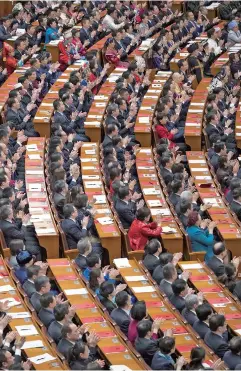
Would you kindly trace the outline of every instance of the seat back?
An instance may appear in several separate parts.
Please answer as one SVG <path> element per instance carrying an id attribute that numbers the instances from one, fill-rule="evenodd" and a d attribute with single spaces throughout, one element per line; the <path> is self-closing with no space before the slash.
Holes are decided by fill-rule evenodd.
<path id="1" fill-rule="evenodd" d="M 2 231 L 0 228 L 0 243 L 1 253 L 5 259 L 6 258 L 11 257 L 11 253 L 9 248 L 7 247 L 6 242 Z"/>
<path id="2" fill-rule="evenodd" d="M 184 245 L 184 249 L 187 255 L 187 260 L 195 261 L 197 260 L 201 260 L 199 261 L 203 262 L 205 257 L 206 253 L 205 251 L 201 251 L 197 252 L 192 251 L 191 242 L 191 241 L 187 233 L 183 230 L 182 229 L 182 233 L 184 234 L 184 240 L 185 244 Z"/>

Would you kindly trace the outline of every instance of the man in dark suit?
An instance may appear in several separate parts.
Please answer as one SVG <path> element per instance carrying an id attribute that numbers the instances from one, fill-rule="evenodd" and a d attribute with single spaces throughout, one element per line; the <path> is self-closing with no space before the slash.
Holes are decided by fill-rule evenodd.
<path id="1" fill-rule="evenodd" d="M 65 181 L 63 180 L 57 180 L 54 185 L 54 187 L 53 200 L 57 211 L 60 218 L 63 219 L 64 217 L 63 212 L 63 208 L 66 202 L 66 195 L 68 191 L 68 187 Z"/>
<path id="2" fill-rule="evenodd" d="M 224 355 L 223 360 L 230 370 L 235 370 L 235 367 L 239 364 L 241 364 L 241 340 L 240 336 L 236 336 L 232 338 L 229 343 L 230 350 L 227 351 Z"/>
<path id="3" fill-rule="evenodd" d="M 170 298 L 173 294 L 172 284 L 177 278 L 177 272 L 175 266 L 171 263 L 169 263 L 165 265 L 163 269 L 163 277 L 164 277 L 161 282 L 159 287 L 162 293 L 165 293 L 168 298 Z"/>
<path id="4" fill-rule="evenodd" d="M 42 306 L 41 307 L 40 299 L 42 295 L 49 292 L 51 288 L 50 282 L 48 277 L 44 276 L 39 276 L 41 277 L 37 277 L 34 282 L 36 292 L 33 293 L 30 299 L 30 302 L 34 308 L 37 313 L 39 312 Z"/>
<path id="5" fill-rule="evenodd" d="M 153 326 L 151 321 L 149 320 L 143 320 L 138 322 L 137 327 L 137 337 L 135 341 L 135 348 L 141 355 L 146 363 L 150 366 L 151 366 L 152 360 L 154 355 L 159 349 L 158 344 L 157 335 L 152 334 Z"/>
<path id="6" fill-rule="evenodd" d="M 87 237 L 87 226 L 89 221 L 89 217 L 85 216 L 82 221 L 82 225 L 79 224 L 76 219 L 78 215 L 77 209 L 71 204 L 66 204 L 63 209 L 63 213 L 65 218 L 62 222 L 61 220 L 61 226 L 66 236 L 67 241 L 69 249 L 75 249 L 77 248 L 77 244 L 80 239 L 84 237 Z"/>
<path id="7" fill-rule="evenodd" d="M 209 326 L 209 319 L 213 313 L 211 306 L 207 303 L 205 303 L 200 305 L 196 308 L 196 310 L 197 320 L 195 321 L 193 325 L 193 329 L 197 332 L 201 339 L 204 339 L 205 335 L 210 331 Z"/>
<path id="8" fill-rule="evenodd" d="M 74 370 L 83 370 L 88 369 L 88 365 L 92 362 L 96 360 L 97 356 L 97 351 L 96 346 L 99 339 L 98 335 L 92 333 L 92 334 L 88 336 L 92 338 L 91 343 L 89 340 L 87 344 L 81 340 L 75 343 L 72 350 L 73 354 L 78 354 L 78 357 L 74 357 L 74 360 L 70 361 L 70 368 Z M 100 360 L 98 360 L 97 363 L 99 365 Z M 105 364 L 104 360 L 102 364 Z M 88 354 L 87 358 L 86 354 Z"/>
<path id="9" fill-rule="evenodd" d="M 12 240 L 18 239 L 24 242 L 26 248 L 31 254 L 36 256 L 37 260 L 41 260 L 42 256 L 41 255 L 41 249 L 39 245 L 38 238 L 37 240 L 35 229 L 33 225 L 28 225 L 30 218 L 30 214 L 24 214 L 21 219 L 19 218 L 14 219 L 12 206 L 8 205 L 5 205 L 0 208 L 0 227 L 4 235 L 5 240 L 8 247 Z M 1 176 L 0 179 L 1 182 Z"/>
<path id="10" fill-rule="evenodd" d="M 180 180 L 173 180 L 171 183 L 171 193 L 169 197 L 169 198 L 175 209 L 175 207 L 180 201 L 180 196 L 181 194 L 184 190 L 184 182 L 183 182 Z"/>
<path id="11" fill-rule="evenodd" d="M 221 138 L 221 141 L 225 143 L 228 149 L 232 150 L 235 148 L 233 131 L 230 127 L 228 128 L 223 127 L 216 112 L 215 111 L 211 111 L 211 112 L 207 114 L 207 124 L 205 130 L 207 134 L 209 137 L 213 134 L 219 134 Z"/>
<path id="12" fill-rule="evenodd" d="M 80 39 L 82 44 L 84 44 L 87 40 L 89 41 L 89 45 L 87 46 L 91 46 L 95 43 L 96 39 L 96 31 L 92 31 L 92 30 L 90 27 L 90 20 L 87 18 L 83 18 L 82 21 L 82 27 L 80 30 Z"/>
<path id="13" fill-rule="evenodd" d="M 227 154 L 227 150 L 226 146 L 224 142 L 218 142 L 214 144 L 214 153 L 210 159 L 210 162 L 213 167 L 215 171 L 216 172 L 218 168 L 219 162 L 220 155 L 221 156 L 226 156 Z"/>
<path id="14" fill-rule="evenodd" d="M 241 188 L 237 188 L 232 191 L 233 199 L 233 200 L 230 206 L 232 210 L 237 216 L 240 221 L 241 219 Z"/>
<path id="15" fill-rule="evenodd" d="M 86 331 L 85 326 L 77 327 L 74 323 L 70 322 L 67 322 L 69 323 L 63 325 L 61 332 L 61 339 L 58 344 L 57 348 L 60 353 L 62 353 L 67 359 L 69 352 L 70 348 L 72 348 L 80 338 L 80 335 L 84 333 Z"/>
<path id="16" fill-rule="evenodd" d="M 173 181 L 174 174 L 173 174 L 171 169 L 173 162 L 172 157 L 168 155 L 163 155 L 165 156 L 161 157 L 160 162 L 161 166 L 160 171 L 162 177 L 165 182 L 166 185 Z"/>
<path id="17" fill-rule="evenodd" d="M 117 200 L 115 205 L 115 209 L 119 217 L 124 229 L 129 229 L 132 223 L 136 216 L 135 215 L 136 211 L 138 208 L 138 203 L 136 206 L 135 192 L 132 197 L 128 186 L 123 186 L 125 187 L 120 187 L 118 193 L 119 198 Z"/>
<path id="18" fill-rule="evenodd" d="M 224 355 L 229 349 L 228 340 L 224 334 L 227 333 L 227 327 L 224 316 L 219 314 L 215 314 L 210 317 L 209 321 L 209 325 L 210 331 L 205 335 L 204 340 L 206 344 L 218 357 L 222 359 Z"/>
<path id="19" fill-rule="evenodd" d="M 56 304 L 56 298 L 50 293 L 46 293 L 41 296 L 40 299 L 41 308 L 38 314 L 38 316 L 39 318 L 46 328 L 48 328 L 51 323 L 52 322 L 53 322 L 55 318 L 54 315 L 53 310 Z"/>
<path id="20" fill-rule="evenodd" d="M 175 351 L 175 338 L 167 336 L 164 337 L 159 340 L 159 349 L 160 350 L 155 353 L 151 364 L 151 368 L 154 370 L 173 370 L 177 369 L 177 370 L 181 369 L 185 362 L 183 357 L 179 357 L 177 360 L 176 365 L 172 357 L 171 356 Z"/>
<path id="21" fill-rule="evenodd" d="M 162 251 L 162 246 L 159 240 L 157 239 L 151 239 L 147 244 L 145 248 L 145 256 L 143 260 L 143 263 L 150 273 L 152 274 L 156 267 L 160 265 L 160 258 Z"/>
<path id="22" fill-rule="evenodd" d="M 118 135 L 118 127 L 114 124 L 108 124 L 106 128 L 106 133 L 104 139 L 104 141 L 102 143 L 103 148 L 107 147 L 108 146 L 112 146 L 112 137 L 116 135 Z"/>
<path id="23" fill-rule="evenodd" d="M 170 297 L 169 299 L 171 303 L 175 306 L 175 308 L 179 310 L 180 314 L 182 311 L 185 307 L 185 299 L 184 299 L 188 294 L 192 292 L 192 289 L 189 288 L 185 280 L 177 278 L 172 284 L 172 289 L 173 293 Z"/>
<path id="24" fill-rule="evenodd" d="M 195 322 L 196 322 L 198 318 L 197 318 L 195 310 L 198 306 L 203 300 L 203 296 L 201 292 L 197 295 L 192 294 L 188 295 L 185 299 L 185 307 L 182 311 L 182 315 L 192 327 Z"/>
<path id="25" fill-rule="evenodd" d="M 112 299 L 114 298 L 115 292 L 115 285 L 107 281 L 105 281 L 101 284 L 100 289 L 100 295 L 101 299 L 100 300 L 101 302 L 107 310 L 109 314 L 111 314 L 113 310 L 117 308 L 116 304 L 114 303 Z"/>
<path id="26" fill-rule="evenodd" d="M 36 278 L 42 275 L 42 273 L 40 267 L 37 265 L 33 265 L 27 268 L 27 279 L 22 286 L 23 289 L 29 298 L 33 295 L 32 294 L 36 292 L 35 286 L 34 282 Z"/>
<path id="27" fill-rule="evenodd" d="M 120 328 L 123 333 L 127 336 L 128 332 L 128 330 L 131 318 L 130 316 L 131 298 L 126 291 L 122 291 L 118 293 L 117 292 L 115 303 L 116 301 L 117 308 L 112 311 L 111 313 L 111 317 L 116 323 Z"/>
<path id="28" fill-rule="evenodd" d="M 0 26 L 0 49 L 3 49 L 3 42 L 12 37 L 12 36 L 14 32 L 10 32 L 9 28 L 11 24 L 11 20 L 10 17 L 6 16 L 6 17 L 1 18 L 2 24 Z"/>
<path id="29" fill-rule="evenodd" d="M 92 251 L 92 247 L 90 242 L 88 238 L 84 238 L 80 240 L 79 240 L 77 244 L 77 248 L 79 252 L 79 253 L 75 259 L 75 262 L 82 271 L 84 271 L 87 267 L 87 263 L 86 259 L 88 255 L 90 255 Z"/>
<path id="30" fill-rule="evenodd" d="M 164 277 L 163 274 L 163 269 L 166 264 L 171 263 L 172 263 L 173 259 L 173 254 L 169 253 L 161 253 L 159 257 L 160 264 L 158 265 L 157 265 L 152 274 L 152 278 L 157 282 L 158 286 Z"/>
<path id="31" fill-rule="evenodd" d="M 62 333 L 61 332 L 64 325 L 69 324 L 69 322 L 73 320 L 72 319 L 75 313 L 73 307 L 69 307 L 67 303 L 59 303 L 61 304 L 56 304 L 55 308 L 54 306 L 53 312 L 55 320 L 51 322 L 48 328 L 48 333 L 53 340 L 54 340 L 56 344 L 58 344 L 62 337 Z"/>
<path id="32" fill-rule="evenodd" d="M 217 277 L 222 276 L 225 272 L 225 265 L 224 260 L 227 260 L 227 250 L 225 246 L 222 242 L 217 242 L 219 243 L 214 244 L 213 249 L 214 256 L 207 262 L 208 267 L 214 272 Z"/>
<path id="33" fill-rule="evenodd" d="M 21 131 L 19 130 L 24 130 L 24 134 L 28 137 L 34 136 L 33 137 L 39 136 L 39 135 L 34 129 L 33 124 L 30 120 L 31 117 L 29 113 L 24 111 L 24 112 L 20 110 L 20 102 L 15 98 L 9 98 L 7 102 L 8 108 L 6 116 L 6 120 L 13 123 L 16 130 Z"/>

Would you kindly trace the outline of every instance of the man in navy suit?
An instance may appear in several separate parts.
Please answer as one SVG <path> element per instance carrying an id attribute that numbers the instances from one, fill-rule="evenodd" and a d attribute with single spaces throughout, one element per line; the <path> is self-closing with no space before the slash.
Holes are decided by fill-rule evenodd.
<path id="1" fill-rule="evenodd" d="M 115 303 L 116 301 L 117 308 L 112 311 L 111 316 L 111 317 L 116 323 L 120 328 L 122 332 L 126 335 L 128 334 L 128 330 L 131 318 L 130 316 L 131 298 L 126 291 L 122 291 L 122 292 L 117 293 Z"/>
<path id="2" fill-rule="evenodd" d="M 76 208 L 71 204 L 66 204 L 63 209 L 63 213 L 65 218 L 61 223 L 61 226 L 66 236 L 67 241 L 69 249 L 75 249 L 77 248 L 77 244 L 79 240 L 85 237 L 87 237 L 87 226 L 89 221 L 89 217 L 85 216 L 82 221 L 82 225 L 80 225 L 76 219 L 78 216 L 78 212 Z"/>
<path id="3" fill-rule="evenodd" d="M 170 297 L 169 299 L 171 303 L 175 306 L 175 308 L 179 310 L 180 314 L 182 311 L 185 307 L 185 297 L 192 292 L 192 289 L 188 287 L 188 286 L 185 280 L 177 278 L 172 284 L 172 287 L 173 293 Z"/>
<path id="4" fill-rule="evenodd" d="M 199 302 L 202 302 L 203 300 L 203 295 L 201 292 L 197 295 L 191 294 L 186 297 L 185 300 L 185 307 L 182 311 L 182 315 L 192 327 L 194 323 L 195 323 L 198 318 L 197 318 L 195 310 L 198 306 Z"/>
<path id="5" fill-rule="evenodd" d="M 3 42 L 12 37 L 12 33 L 10 32 L 9 28 L 11 24 L 11 20 L 10 18 L 6 16 L 1 19 L 2 23 L 0 26 L 0 49 L 4 48 L 3 47 Z"/>
<path id="6" fill-rule="evenodd" d="M 215 314 L 210 317 L 209 321 L 209 325 L 210 331 L 205 335 L 204 340 L 206 344 L 209 348 L 213 350 L 213 351 L 219 358 L 223 359 L 224 355 L 229 349 L 228 340 L 226 335 L 227 333 L 227 327 L 226 323 L 225 318 L 223 315 L 217 314 Z"/>
<path id="7" fill-rule="evenodd" d="M 214 256 L 209 260 L 207 264 L 208 266 L 214 273 L 217 277 L 222 276 L 225 272 L 225 265 L 224 260 L 226 259 L 227 255 L 227 250 L 225 246 L 222 242 L 218 242 L 213 246 L 213 250 Z"/>
<path id="8" fill-rule="evenodd" d="M 175 339 L 172 337 L 166 336 L 162 338 L 161 338 L 159 342 L 159 347 L 161 349 L 157 351 L 154 355 L 151 365 L 151 369 L 156 370 L 172 370 L 176 369 L 178 370 L 182 369 L 183 364 L 184 366 L 185 361 L 183 357 L 178 358 L 176 363 L 176 367 L 175 368 L 175 363 L 172 357 L 171 358 L 171 354 L 175 353 Z"/>
<path id="9" fill-rule="evenodd" d="M 241 364 L 241 338 L 240 336 L 236 336 L 231 339 L 229 344 L 230 348 L 224 355 L 223 360 L 230 370 L 234 370 L 236 366 L 236 365 Z"/>
<path id="10" fill-rule="evenodd" d="M 209 326 L 209 319 L 210 317 L 213 313 L 211 306 L 207 303 L 202 303 L 204 304 L 199 305 L 196 309 L 197 320 L 194 322 L 193 327 L 193 328 L 198 334 L 201 338 L 202 339 L 204 339 L 205 335 L 210 331 Z"/>

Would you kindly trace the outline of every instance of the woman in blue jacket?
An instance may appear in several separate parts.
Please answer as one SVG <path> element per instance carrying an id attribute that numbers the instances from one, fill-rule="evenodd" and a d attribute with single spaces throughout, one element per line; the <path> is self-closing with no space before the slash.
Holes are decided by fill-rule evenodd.
<path id="1" fill-rule="evenodd" d="M 59 39 L 59 38 L 61 34 L 62 30 L 61 26 L 60 28 L 57 27 L 57 23 L 56 19 L 52 18 L 50 18 L 47 23 L 47 27 L 45 35 L 45 44 L 48 44 L 50 41 Z"/>
<path id="2" fill-rule="evenodd" d="M 213 231 L 217 223 L 206 220 L 202 220 L 200 216 L 197 211 L 192 211 L 188 217 L 188 225 L 186 230 L 191 241 L 192 250 L 193 252 L 206 251 L 205 259 L 206 263 L 213 255 L 213 250 L 214 238 Z"/>

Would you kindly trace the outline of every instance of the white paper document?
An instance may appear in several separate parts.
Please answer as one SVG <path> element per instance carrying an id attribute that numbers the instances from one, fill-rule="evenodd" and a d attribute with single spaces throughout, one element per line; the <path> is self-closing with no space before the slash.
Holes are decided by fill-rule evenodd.
<path id="1" fill-rule="evenodd" d="M 41 184 L 37 183 L 29 183 L 29 191 L 32 192 L 41 192 Z"/>
<path id="2" fill-rule="evenodd" d="M 43 170 L 39 169 L 41 170 L 26 170 L 26 174 L 29 175 L 43 175 Z"/>
<path id="3" fill-rule="evenodd" d="M 182 263 L 178 263 L 181 265 L 182 269 L 187 269 L 185 270 L 192 269 L 201 269 L 203 268 L 202 264 L 198 263 L 188 264 Z"/>
<path id="4" fill-rule="evenodd" d="M 201 167 L 199 168 L 191 168 L 191 171 L 196 172 L 203 172 L 203 171 L 207 172 L 210 170 L 207 168 Z"/>
<path id="5" fill-rule="evenodd" d="M 22 326 L 15 326 L 16 330 L 20 336 L 24 336 L 22 337 L 33 335 L 37 335 L 38 333 L 38 332 L 34 325 L 24 325 Z"/>
<path id="6" fill-rule="evenodd" d="M 79 288 L 77 289 L 70 289 L 64 290 L 65 294 L 70 296 L 77 295 L 81 295 L 88 294 L 88 293 L 87 289 L 83 288 Z"/>
<path id="7" fill-rule="evenodd" d="M 15 290 L 15 288 L 13 286 L 9 285 L 3 285 L 5 286 L 0 286 L 0 293 L 11 291 Z"/>
<path id="8" fill-rule="evenodd" d="M 97 221 L 102 225 L 108 225 L 113 224 L 113 220 L 109 217 L 100 217 L 102 218 L 97 218 Z"/>
<path id="9" fill-rule="evenodd" d="M 162 205 L 160 201 L 161 200 L 149 200 L 147 201 L 149 206 L 152 207 L 156 207 L 157 205 L 157 207 Z"/>
<path id="10" fill-rule="evenodd" d="M 142 286 L 140 287 L 132 287 L 133 291 L 136 293 L 142 293 L 151 292 L 155 292 L 156 290 L 154 286 Z"/>
<path id="11" fill-rule="evenodd" d="M 149 117 L 140 117 L 139 119 L 139 123 L 149 123 L 150 120 Z"/>
<path id="12" fill-rule="evenodd" d="M 142 190 L 145 196 L 146 195 L 155 195 L 160 194 L 160 189 L 150 188 L 143 188 L 143 190 Z"/>
<path id="13" fill-rule="evenodd" d="M 21 302 L 14 299 L 15 298 L 10 297 L 10 298 L 1 299 L 0 302 L 4 303 L 6 300 L 8 303 L 8 307 L 10 308 L 14 306 L 17 306 L 21 304 Z"/>
<path id="14" fill-rule="evenodd" d="M 174 228 L 172 228 L 167 226 L 163 226 L 162 228 L 162 232 L 165 233 L 175 233 L 178 231 Z"/>
<path id="15" fill-rule="evenodd" d="M 32 315 L 28 312 L 12 312 L 14 313 L 10 313 L 11 317 L 14 319 L 30 318 L 31 316 Z"/>
<path id="16" fill-rule="evenodd" d="M 192 164 L 204 164 L 207 162 L 204 160 L 198 159 L 200 160 L 189 160 L 189 163 Z"/>
<path id="17" fill-rule="evenodd" d="M 25 349 L 38 348 L 44 347 L 44 345 L 42 341 L 40 340 L 35 340 L 33 341 L 25 341 L 22 347 L 21 348 L 21 349 Z"/>
<path id="18" fill-rule="evenodd" d="M 36 364 L 40 364 L 51 361 L 56 359 L 56 358 L 52 356 L 52 355 L 48 353 L 43 353 L 45 354 L 40 354 L 39 356 L 35 356 L 35 357 L 28 358 L 32 363 Z"/>
<path id="19" fill-rule="evenodd" d="M 166 216 L 171 215 L 171 213 L 169 209 L 164 209 L 160 208 L 152 209 L 151 207 L 151 213 L 153 216 L 158 215 L 162 215 Z"/>
<path id="20" fill-rule="evenodd" d="M 116 258 L 118 259 L 114 259 L 113 262 L 116 265 L 117 269 L 122 268 L 126 268 L 131 267 L 131 266 L 127 258 Z"/>
<path id="21" fill-rule="evenodd" d="M 195 179 L 200 180 L 210 180 L 211 181 L 212 180 L 211 176 L 195 176 Z"/>
<path id="22" fill-rule="evenodd" d="M 125 276 L 125 280 L 127 281 L 134 282 L 142 281 L 146 281 L 148 279 L 144 276 Z"/>
<path id="23" fill-rule="evenodd" d="M 104 195 L 96 195 L 94 196 L 93 197 L 94 201 L 95 199 L 95 204 L 105 204 L 106 202 L 106 196 Z"/>
<path id="24" fill-rule="evenodd" d="M 38 149 L 37 145 L 35 144 L 29 144 L 31 145 L 27 145 L 25 146 L 27 151 L 37 151 Z"/>

